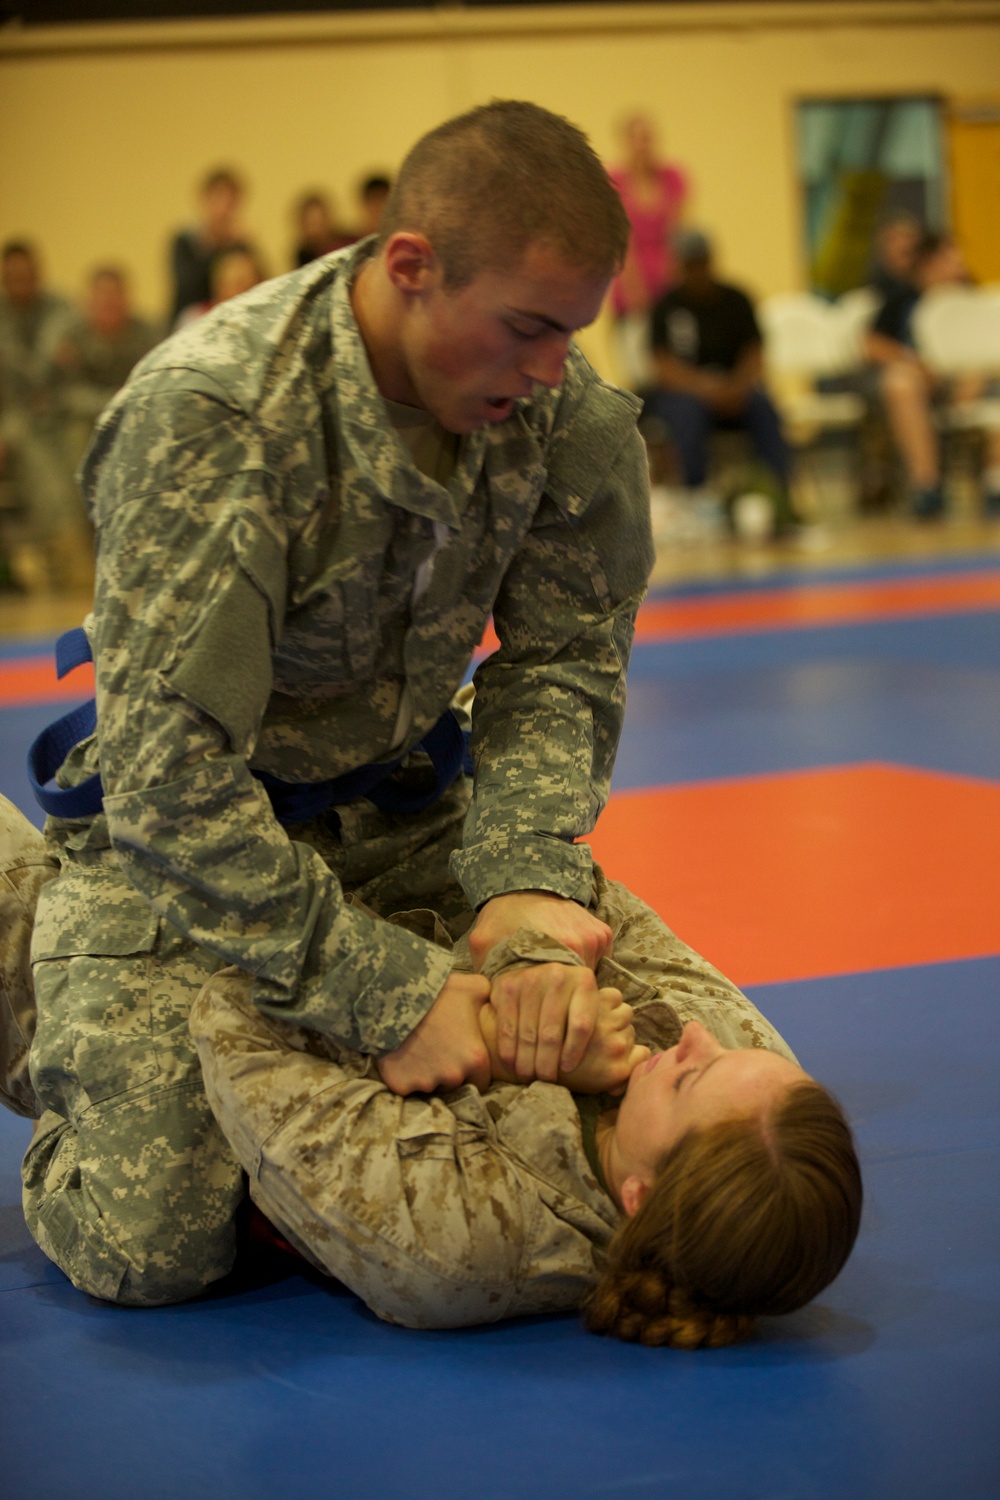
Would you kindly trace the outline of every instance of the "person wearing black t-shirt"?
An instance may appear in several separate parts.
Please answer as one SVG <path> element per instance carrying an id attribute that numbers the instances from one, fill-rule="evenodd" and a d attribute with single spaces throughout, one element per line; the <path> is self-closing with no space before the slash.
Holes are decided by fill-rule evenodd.
<path id="1" fill-rule="evenodd" d="M 689 230 L 679 237 L 678 256 L 682 270 L 680 282 L 657 302 L 652 313 L 651 341 L 658 386 L 646 398 L 646 413 L 662 421 L 677 450 L 685 487 L 701 487 L 707 479 L 709 435 L 716 429 L 743 429 L 748 433 L 756 455 L 772 472 L 787 493 L 789 458 L 777 411 L 762 386 L 762 338 L 752 305 L 745 292 L 715 279 L 711 245 L 703 234 Z"/>
<path id="2" fill-rule="evenodd" d="M 243 181 L 229 168 L 221 167 L 212 171 L 204 178 L 199 191 L 199 215 L 197 224 L 176 232 L 170 244 L 171 300 L 167 326 L 172 331 L 187 308 L 200 306 L 212 300 L 211 280 L 215 263 L 220 256 L 232 250 L 242 250 L 255 255 L 254 248 L 240 226 L 239 217 L 245 191 Z"/>

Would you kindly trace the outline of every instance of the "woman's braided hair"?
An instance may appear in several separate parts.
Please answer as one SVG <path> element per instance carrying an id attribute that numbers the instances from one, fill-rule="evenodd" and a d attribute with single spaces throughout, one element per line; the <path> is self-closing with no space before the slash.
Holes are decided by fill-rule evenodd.
<path id="1" fill-rule="evenodd" d="M 641 1209 L 621 1224 L 609 1248 L 606 1264 L 584 1307 L 589 1330 L 647 1344 L 689 1349 L 727 1345 L 748 1337 L 756 1315 L 786 1313 L 803 1306 L 833 1280 L 847 1259 L 858 1232 L 862 1202 L 861 1175 L 850 1129 L 838 1103 L 819 1085 L 811 1081 L 796 1085 L 771 1116 L 737 1118 L 688 1132 L 669 1152 Z"/>

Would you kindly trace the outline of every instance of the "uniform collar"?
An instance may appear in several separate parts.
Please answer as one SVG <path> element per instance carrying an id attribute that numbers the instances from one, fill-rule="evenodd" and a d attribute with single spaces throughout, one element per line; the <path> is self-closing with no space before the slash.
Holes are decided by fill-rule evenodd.
<path id="1" fill-rule="evenodd" d="M 518 452 L 519 468 L 533 470 L 542 466 L 542 450 L 520 414 L 506 422 L 461 436 L 453 474 L 446 488 L 419 473 L 393 427 L 386 404 L 377 387 L 350 300 L 350 288 L 361 267 L 374 251 L 376 240 L 369 237 L 343 258 L 342 270 L 333 283 L 331 309 L 332 341 L 331 379 L 324 394 L 325 405 L 333 409 L 336 429 L 342 434 L 352 464 L 391 505 L 458 530 L 462 514 L 484 468 L 491 471 L 508 465 L 513 447 Z"/>

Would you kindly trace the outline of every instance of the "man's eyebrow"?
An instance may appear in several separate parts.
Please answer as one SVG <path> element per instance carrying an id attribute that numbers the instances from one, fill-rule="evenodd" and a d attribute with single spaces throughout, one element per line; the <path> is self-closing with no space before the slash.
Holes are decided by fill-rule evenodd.
<path id="1" fill-rule="evenodd" d="M 535 312 L 525 309 L 508 306 L 506 310 L 507 314 L 538 322 L 560 333 L 571 334 L 574 330 L 563 325 L 546 314 Z"/>

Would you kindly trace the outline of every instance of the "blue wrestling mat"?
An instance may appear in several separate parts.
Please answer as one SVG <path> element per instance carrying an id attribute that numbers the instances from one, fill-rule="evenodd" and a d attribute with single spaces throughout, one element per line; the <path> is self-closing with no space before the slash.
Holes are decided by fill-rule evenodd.
<path id="1" fill-rule="evenodd" d="M 867 1210 L 857 1248 L 841 1277 L 810 1307 L 787 1319 L 763 1320 L 750 1344 L 695 1354 L 628 1346 L 586 1334 L 575 1317 L 540 1318 L 455 1333 L 416 1333 L 381 1324 L 351 1295 L 278 1257 L 196 1303 L 153 1311 L 118 1310 L 78 1294 L 32 1244 L 19 1214 L 18 1163 L 30 1126 L 0 1110 L 0 1496 L 21 1500 L 269 1500 L 293 1496 L 364 1500 L 552 1500 L 678 1496 L 690 1500 L 988 1500 L 1000 1498 L 1000 1033 L 1000 943 L 954 944 L 952 961 L 852 964 L 852 931 L 844 925 L 840 962 L 749 989 L 807 1066 L 840 1096 L 855 1124 L 865 1173 Z M 690 786 L 701 797 L 779 772 L 800 799 L 805 771 L 824 789 L 845 767 L 897 767 L 899 797 L 914 783 L 913 823 L 921 823 L 920 772 L 939 778 L 945 799 L 967 794 L 989 819 L 1000 780 L 1000 610 L 966 607 L 921 614 L 918 600 L 908 614 L 725 634 L 645 635 L 636 648 L 616 797 Z M 4 792 L 23 804 L 21 773 L 10 752 L 45 714 L 37 706 L 0 708 Z M 981 557 L 904 569 L 910 582 L 990 569 Z M 799 824 L 806 858 L 830 832 L 811 806 Z M 993 864 L 972 874 L 996 898 L 1000 828 L 992 827 Z M 719 887 L 714 918 L 721 943 L 735 919 Z M 774 934 L 789 920 L 788 892 L 774 891 Z M 886 921 L 897 935 L 908 914 L 887 893 Z M 825 590 L 861 577 L 855 568 L 816 582 Z M 825 818 L 850 819 L 850 800 L 840 800 Z M 913 916 L 913 953 L 920 952 L 922 918 Z M 765 782 L 774 807 L 786 782 Z M 854 848 L 849 826 L 836 848 Z M 793 909 L 799 930 L 810 914 Z"/>

